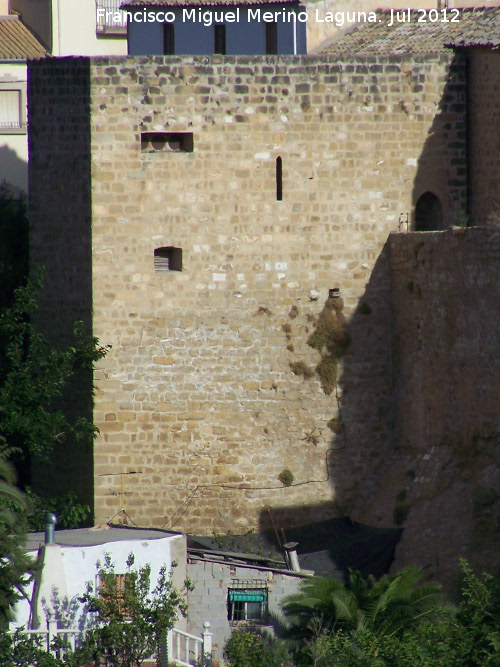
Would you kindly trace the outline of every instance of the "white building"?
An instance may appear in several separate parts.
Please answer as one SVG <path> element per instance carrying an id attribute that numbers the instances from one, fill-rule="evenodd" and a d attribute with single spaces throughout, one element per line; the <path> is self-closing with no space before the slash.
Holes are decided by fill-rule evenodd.
<path id="1" fill-rule="evenodd" d="M 27 81 L 27 60 L 45 56 L 45 50 L 42 45 L 15 15 L 8 15 L 8 0 L 0 0 L 0 183 L 5 180 L 14 191 L 27 191 L 27 164 L 28 158 L 27 135 L 26 93 Z"/>
<path id="2" fill-rule="evenodd" d="M 152 589 L 156 584 L 160 570 L 165 565 L 168 571 L 176 561 L 177 565 L 173 570 L 173 581 L 176 588 L 180 591 L 186 578 L 186 540 L 185 535 L 158 530 L 103 526 L 103 527 L 55 531 L 55 543 L 45 544 L 44 533 L 33 533 L 28 535 L 27 552 L 35 558 L 40 555 L 43 563 L 39 576 L 28 592 L 28 599 L 21 600 L 16 607 L 16 618 L 11 627 L 46 628 L 48 613 L 57 623 L 59 628 L 84 629 L 88 624 L 83 616 L 85 608 L 76 602 L 86 591 L 88 581 L 95 586 L 97 574 L 97 562 L 104 563 L 105 554 L 109 554 L 117 575 L 125 574 L 127 570 L 126 562 L 130 554 L 134 553 L 134 568 L 138 569 L 147 564 L 151 565 L 151 581 Z M 185 629 L 185 620 L 181 618 L 175 626 L 181 629 Z"/>
<path id="3" fill-rule="evenodd" d="M 103 20 L 100 16 L 108 17 L 119 11 L 120 0 L 10 0 L 10 11 L 19 13 L 23 22 L 40 40 L 50 54 L 56 56 L 80 55 L 85 56 L 108 55 L 123 55 L 127 54 L 126 29 L 125 20 L 121 26 L 111 20 Z"/>
<path id="4" fill-rule="evenodd" d="M 120 0 L 0 0 L 0 183 L 6 181 L 14 192 L 27 191 L 28 181 L 28 150 L 26 114 L 27 60 L 43 57 L 47 54 L 58 56 L 79 55 L 84 56 L 107 55 L 125 55 L 127 51 L 126 28 L 125 18 L 121 25 L 109 17 L 119 14 Z"/>

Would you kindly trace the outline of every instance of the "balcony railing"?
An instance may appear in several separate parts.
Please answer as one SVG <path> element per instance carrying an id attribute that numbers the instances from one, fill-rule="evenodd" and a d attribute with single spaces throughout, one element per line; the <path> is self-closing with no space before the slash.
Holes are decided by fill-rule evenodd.
<path id="1" fill-rule="evenodd" d="M 175 629 L 170 630 L 167 637 L 168 657 L 173 664 L 184 667 L 196 667 L 201 665 L 204 667 L 211 667 L 212 663 L 212 634 L 209 630 L 210 626 L 210 622 L 205 622 L 203 635 L 200 637 Z"/>
<path id="2" fill-rule="evenodd" d="M 107 34 L 126 35 L 126 12 L 120 10 L 119 8 L 124 0 L 96 0 L 96 33 L 99 35 Z"/>
<path id="3" fill-rule="evenodd" d="M 212 635 L 209 622 L 205 622 L 203 633 L 201 637 L 184 632 L 174 628 L 168 631 L 167 640 L 160 648 L 160 654 L 155 661 L 165 667 L 169 664 L 185 667 L 212 667 Z M 68 629 L 58 629 L 56 621 L 52 619 L 47 622 L 47 630 L 21 630 L 21 634 L 32 637 L 42 649 L 62 660 L 68 651 L 73 651 L 80 646 L 85 635 L 84 631 Z M 30 664 L 25 667 L 35 667 Z"/>

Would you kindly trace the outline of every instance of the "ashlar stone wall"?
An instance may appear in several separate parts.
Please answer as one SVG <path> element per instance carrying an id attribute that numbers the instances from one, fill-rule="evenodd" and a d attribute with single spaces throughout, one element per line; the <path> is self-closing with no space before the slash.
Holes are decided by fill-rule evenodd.
<path id="1" fill-rule="evenodd" d="M 32 102 L 32 150 L 52 157 L 71 180 L 80 175 L 92 218 L 87 220 L 79 203 L 39 160 L 32 165 L 31 179 L 41 184 L 32 197 L 33 227 L 57 238 L 60 229 L 78 229 L 81 242 L 92 241 L 92 332 L 112 348 L 96 370 L 95 424 L 101 429 L 93 453 L 95 518 L 97 524 L 112 519 L 123 506 L 134 523 L 208 533 L 230 529 L 242 532 L 270 520 L 266 508 L 287 508 L 281 522 L 298 524 L 334 515 L 341 485 L 353 488 L 370 465 L 369 455 L 381 457 L 392 444 L 391 306 L 386 297 L 389 275 L 380 257 L 389 233 L 398 229 L 400 220 L 410 219 L 418 191 L 433 190 L 440 198 L 448 222 L 463 208 L 465 193 L 464 93 L 460 62 L 451 54 L 426 58 L 375 57 L 355 62 L 333 62 L 312 58 L 126 58 L 56 59 L 32 64 L 30 91 Z M 339 288 L 347 328 L 369 282 L 371 286 L 370 350 L 357 357 L 366 340 L 352 326 L 339 368 L 350 373 L 326 395 L 314 370 L 328 350 L 313 350 L 306 342 L 316 328 L 332 288 Z M 88 136 L 80 137 L 70 123 L 61 129 L 52 120 L 62 90 L 79 89 L 78 70 L 87 67 L 90 79 L 90 126 Z M 193 151 L 141 150 L 141 133 L 192 133 Z M 349 415 L 349 436 L 359 458 L 333 475 L 344 440 L 341 409 L 344 386 L 357 396 Z M 48 264 L 53 279 L 71 269 L 71 257 L 62 253 L 55 259 L 47 242 L 36 250 L 37 262 Z M 75 164 L 67 134 L 90 142 L 91 185 L 85 188 L 86 167 Z M 156 270 L 153 252 L 160 247 L 182 249 L 182 271 Z M 51 313 L 64 311 L 67 295 L 63 281 L 58 296 L 44 302 Z M 278 478 L 285 468 L 293 473 L 293 483 L 286 487 Z M 282 168 L 282 200 L 277 199 L 278 157 Z"/>

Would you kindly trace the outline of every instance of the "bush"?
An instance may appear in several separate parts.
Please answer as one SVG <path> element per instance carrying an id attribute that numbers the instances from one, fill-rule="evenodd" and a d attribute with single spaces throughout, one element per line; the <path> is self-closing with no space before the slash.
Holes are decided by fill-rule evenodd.
<path id="1" fill-rule="evenodd" d="M 260 634 L 247 630 L 233 632 L 225 647 L 226 653 L 226 658 L 231 667 L 294 667 L 294 664 L 288 651 L 284 643 L 267 635 Z"/>

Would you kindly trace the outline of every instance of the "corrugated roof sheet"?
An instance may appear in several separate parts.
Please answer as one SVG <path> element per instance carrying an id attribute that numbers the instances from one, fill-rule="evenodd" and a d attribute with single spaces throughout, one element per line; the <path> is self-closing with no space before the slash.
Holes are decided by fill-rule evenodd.
<path id="1" fill-rule="evenodd" d="M 361 571 L 364 577 L 372 574 L 378 578 L 388 571 L 393 558 L 394 550 L 400 539 L 403 532 L 401 528 L 380 528 L 367 526 L 353 521 L 347 517 L 330 519 L 300 527 L 286 529 L 286 540 L 298 543 L 297 551 L 301 568 L 314 570 L 316 575 L 323 576 L 347 577 L 349 568 Z M 259 533 L 240 536 L 235 535 L 212 537 L 188 536 L 188 550 L 203 551 L 206 557 L 218 553 L 223 558 L 227 557 L 222 555 L 233 551 L 235 556 L 253 563 L 257 570 L 260 565 L 252 560 L 259 558 L 251 553 L 264 554 L 259 560 L 264 561 L 267 556 L 275 562 L 281 557 L 282 551 L 277 543 L 274 529 Z M 228 566 L 232 559 L 228 557 Z"/>
<path id="2" fill-rule="evenodd" d="M 236 6 L 251 6 L 260 5 L 283 4 L 299 4 L 300 0 L 126 0 L 120 5 L 120 9 L 147 7 L 213 7 Z"/>
<path id="3" fill-rule="evenodd" d="M 19 19 L 16 15 L 15 16 L 0 17 L 0 59 L 18 60 L 39 58 L 46 56 L 46 50 L 42 45 Z"/>
<path id="4" fill-rule="evenodd" d="M 447 18 L 450 22 L 439 21 L 433 22 L 429 20 L 429 9 L 424 16 L 421 10 L 410 10 L 410 21 L 399 23 L 396 19 L 396 10 L 386 10 L 377 12 L 377 23 L 366 22 L 361 24 L 337 41 L 324 47 L 319 53 L 323 55 L 346 56 L 367 56 L 375 54 L 420 54 L 445 52 L 450 45 L 465 46 L 498 46 L 500 42 L 500 7 L 459 10 L 458 16 L 453 9 L 447 9 L 445 14 L 438 12 L 438 18 Z M 401 18 L 403 13 L 408 17 L 407 10 L 399 10 Z M 426 17 L 426 22 L 419 22 L 418 18 Z M 458 18 L 458 22 L 451 22 L 454 17 Z M 393 19 L 391 26 L 391 15 Z"/>

